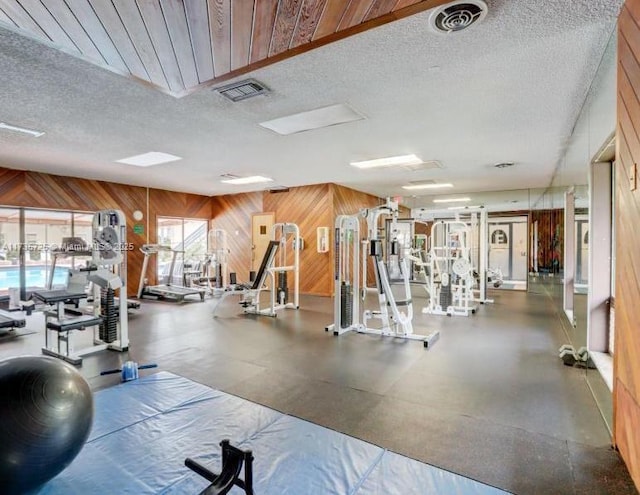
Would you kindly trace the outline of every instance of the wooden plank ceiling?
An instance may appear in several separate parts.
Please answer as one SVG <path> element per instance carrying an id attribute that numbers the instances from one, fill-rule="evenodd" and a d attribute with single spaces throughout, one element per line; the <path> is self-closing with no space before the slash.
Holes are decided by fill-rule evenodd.
<path id="1" fill-rule="evenodd" d="M 189 93 L 203 86 L 208 86 L 360 32 L 447 3 L 451 0 L 67 0 L 0 0 L 0 25 L 9 26 L 117 73 L 146 82 L 163 91 L 178 97 Z"/>

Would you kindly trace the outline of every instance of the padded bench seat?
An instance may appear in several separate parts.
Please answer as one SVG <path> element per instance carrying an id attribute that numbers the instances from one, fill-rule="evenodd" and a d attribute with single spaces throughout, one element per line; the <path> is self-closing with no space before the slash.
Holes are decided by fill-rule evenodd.
<path id="1" fill-rule="evenodd" d="M 48 330 L 60 332 L 67 332 L 73 330 L 81 330 L 102 323 L 102 318 L 90 315 L 81 315 L 79 316 L 61 319 L 55 318 L 48 319 L 46 326 Z"/>
<path id="2" fill-rule="evenodd" d="M 24 317 L 21 317 L 6 311 L 0 309 L 0 329 L 11 328 L 22 328 L 26 326 L 26 321 Z"/>

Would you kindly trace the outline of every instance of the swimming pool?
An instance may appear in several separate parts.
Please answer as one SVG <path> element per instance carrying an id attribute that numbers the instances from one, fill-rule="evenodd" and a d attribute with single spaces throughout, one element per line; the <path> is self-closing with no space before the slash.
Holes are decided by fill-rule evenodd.
<path id="1" fill-rule="evenodd" d="M 44 265 L 28 265 L 26 268 L 26 287 L 45 287 L 47 282 L 47 277 L 50 270 Z M 0 290 L 6 290 L 10 288 L 20 288 L 20 282 L 19 265 L 11 265 L 9 266 L 0 266 Z M 56 267 L 53 282 L 54 286 L 66 286 L 68 274 L 68 267 Z"/>

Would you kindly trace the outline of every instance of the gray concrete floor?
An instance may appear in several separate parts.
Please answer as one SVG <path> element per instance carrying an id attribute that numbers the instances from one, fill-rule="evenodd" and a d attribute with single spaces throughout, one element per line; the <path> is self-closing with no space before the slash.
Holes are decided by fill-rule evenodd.
<path id="1" fill-rule="evenodd" d="M 95 390 L 118 383 L 118 376 L 99 377 L 100 370 L 116 367 L 125 359 L 158 363 L 159 369 L 170 371 L 261 404 L 365 440 L 394 451 L 518 494 L 637 494 L 619 454 L 610 448 L 610 435 L 582 370 L 564 367 L 557 356 L 557 350 L 567 339 L 549 294 L 543 292 L 494 291 L 495 304 L 481 306 L 477 314 L 469 318 L 420 315 L 419 310 L 427 301 L 416 298 L 416 334 L 440 330 L 440 339 L 430 351 L 418 343 L 350 333 L 337 338 L 323 329 L 333 318 L 330 298 L 303 297 L 300 311 L 285 310 L 277 318 L 242 316 L 233 296 L 224 300 L 215 319 L 211 316 L 217 300 L 182 305 L 145 301 L 141 310 L 130 318 L 130 354 L 104 352 L 85 358 L 81 371 Z M 43 341 L 41 317 L 33 316 L 28 325 L 39 333 L 0 342 L 0 357 L 38 352 Z M 75 340 L 78 349 L 90 336 L 84 333 Z"/>

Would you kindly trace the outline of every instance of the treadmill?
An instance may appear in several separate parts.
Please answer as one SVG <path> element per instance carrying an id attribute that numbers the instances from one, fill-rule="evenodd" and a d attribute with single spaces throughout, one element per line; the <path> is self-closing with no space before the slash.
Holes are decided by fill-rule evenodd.
<path id="1" fill-rule="evenodd" d="M 168 246 L 157 244 L 144 244 L 140 249 L 144 256 L 137 296 L 140 299 L 146 296 L 174 302 L 185 302 L 185 298 L 192 296 L 199 296 L 201 301 L 205 300 L 206 289 L 197 287 L 187 287 L 180 285 L 172 284 L 171 281 L 175 266 L 177 255 L 185 253 L 182 251 L 175 250 Z M 156 255 L 161 252 L 172 252 L 172 257 L 169 272 L 168 282 L 166 284 L 152 285 L 148 285 L 145 278 L 148 268 L 149 259 L 152 255 Z"/>

